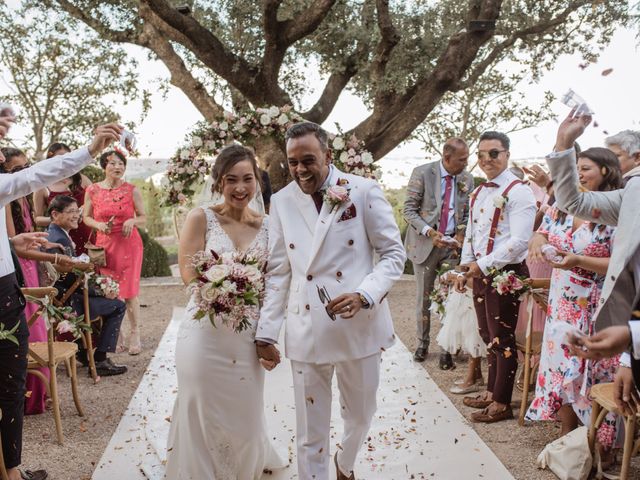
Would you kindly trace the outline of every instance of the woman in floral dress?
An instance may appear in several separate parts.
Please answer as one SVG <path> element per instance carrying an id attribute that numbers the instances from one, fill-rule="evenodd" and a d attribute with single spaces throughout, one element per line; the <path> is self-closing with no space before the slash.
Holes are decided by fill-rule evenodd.
<path id="1" fill-rule="evenodd" d="M 527 413 L 527 420 L 558 420 L 562 423 L 561 436 L 574 429 L 580 424 L 589 425 L 591 412 L 590 387 L 594 384 L 612 381 L 618 364 L 618 358 L 589 362 L 569 354 L 566 343 L 567 324 L 590 336 L 593 332 L 593 319 L 609 261 L 615 228 L 583 221 L 552 207 L 546 213 L 542 223 L 530 244 L 531 257 L 539 257 L 541 248 L 547 243 L 556 249 L 556 254 L 551 253 L 550 262 L 554 268 L 552 272 L 548 307 L 535 397 Z M 581 153 L 578 162 L 580 184 L 584 189 L 592 191 L 607 191 L 621 188 L 622 184 L 619 162 L 612 152 L 604 148 L 591 148 Z M 613 446 L 616 434 L 616 417 L 610 414 L 598 432 L 598 441 L 605 451 Z"/>

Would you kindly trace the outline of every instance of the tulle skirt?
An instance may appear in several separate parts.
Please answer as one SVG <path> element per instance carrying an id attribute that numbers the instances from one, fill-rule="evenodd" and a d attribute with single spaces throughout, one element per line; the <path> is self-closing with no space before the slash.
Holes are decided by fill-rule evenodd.
<path id="1" fill-rule="evenodd" d="M 445 312 L 442 318 L 442 327 L 438 335 L 436 340 L 439 345 L 449 353 L 456 353 L 460 348 L 473 357 L 481 357 L 486 356 L 486 346 L 479 333 L 479 332 L 471 288 L 464 293 L 460 293 L 451 288 L 445 303 Z"/>

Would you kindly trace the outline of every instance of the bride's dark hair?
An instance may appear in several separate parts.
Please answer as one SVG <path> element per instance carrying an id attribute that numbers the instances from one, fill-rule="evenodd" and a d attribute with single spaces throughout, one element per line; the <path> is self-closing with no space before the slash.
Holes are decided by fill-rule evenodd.
<path id="1" fill-rule="evenodd" d="M 225 175 L 237 164 L 242 161 L 248 160 L 252 165 L 256 181 L 261 187 L 261 177 L 256 158 L 253 150 L 239 144 L 231 144 L 222 149 L 216 158 L 211 174 L 213 180 L 212 193 L 222 191 L 222 181 Z"/>

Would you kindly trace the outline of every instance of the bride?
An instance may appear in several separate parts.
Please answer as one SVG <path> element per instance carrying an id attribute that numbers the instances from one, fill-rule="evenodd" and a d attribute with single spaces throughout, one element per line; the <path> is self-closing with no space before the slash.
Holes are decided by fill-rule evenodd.
<path id="1" fill-rule="evenodd" d="M 176 349 L 176 366 L 178 381 L 178 392 L 173 412 L 167 447 L 166 478 L 172 480 L 258 480 L 265 469 L 282 468 L 285 464 L 274 451 L 266 432 L 263 402 L 264 372 L 257 357 L 254 342 L 256 321 L 252 321 L 252 326 L 239 334 L 219 323 L 215 329 L 206 318 L 199 320 L 194 319 L 195 307 L 193 295 L 187 307 L 186 316 L 180 327 Z M 240 145 L 234 144 L 223 148 L 216 160 L 216 176 L 212 189 L 223 197 L 223 202 L 212 207 L 196 208 L 189 213 L 182 231 L 179 250 L 179 262 L 181 277 L 186 285 L 197 277 L 191 259 L 198 251 L 213 250 L 219 254 L 230 251 L 249 253 L 266 250 L 268 237 L 267 218 L 249 208 L 249 203 L 256 193 L 258 180 L 258 170 L 255 156 L 251 150 Z M 262 362 L 264 369 L 273 369 L 273 364 Z"/>

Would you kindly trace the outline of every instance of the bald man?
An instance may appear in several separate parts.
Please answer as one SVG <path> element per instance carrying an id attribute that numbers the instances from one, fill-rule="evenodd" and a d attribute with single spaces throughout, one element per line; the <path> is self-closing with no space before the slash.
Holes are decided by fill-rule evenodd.
<path id="1" fill-rule="evenodd" d="M 458 263 L 458 251 L 463 242 L 468 215 L 467 205 L 470 193 L 473 189 L 473 177 L 465 170 L 468 164 L 469 150 L 465 141 L 460 138 L 450 138 L 445 142 L 441 160 L 416 167 L 413 171 L 407 189 L 407 198 L 404 204 L 403 215 L 409 226 L 405 239 L 405 246 L 408 257 L 413 263 L 417 287 L 417 329 L 418 345 L 413 358 L 418 362 L 424 361 L 428 353 L 430 340 L 430 303 L 429 296 L 433 289 L 437 273 L 446 264 L 453 266 Z M 450 353 L 442 352 L 440 359 L 440 368 L 444 370 L 451 369 L 453 365 Z M 458 239 L 458 244 L 446 242 L 447 237 Z"/>

